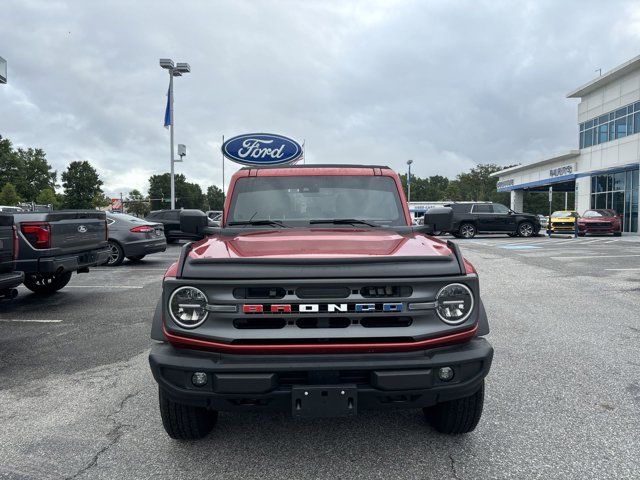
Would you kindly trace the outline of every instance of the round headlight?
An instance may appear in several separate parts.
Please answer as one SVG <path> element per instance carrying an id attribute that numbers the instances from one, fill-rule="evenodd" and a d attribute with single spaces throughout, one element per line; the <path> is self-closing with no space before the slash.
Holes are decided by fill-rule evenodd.
<path id="1" fill-rule="evenodd" d="M 171 295 L 168 304 L 170 315 L 175 323 L 184 328 L 195 328 L 201 325 L 206 319 L 208 315 L 206 308 L 208 301 L 206 295 L 200 290 L 194 287 L 188 286 L 177 288 Z"/>
<path id="2" fill-rule="evenodd" d="M 436 297 L 436 311 L 441 320 L 450 325 L 457 325 L 463 323 L 469 316 L 473 310 L 474 302 L 473 294 L 467 286 L 458 283 L 454 283 L 441 288 Z"/>

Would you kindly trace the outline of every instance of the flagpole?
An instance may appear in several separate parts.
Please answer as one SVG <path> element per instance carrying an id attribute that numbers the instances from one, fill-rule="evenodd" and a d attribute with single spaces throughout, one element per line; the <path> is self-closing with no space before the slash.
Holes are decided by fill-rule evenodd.
<path id="1" fill-rule="evenodd" d="M 225 189 L 225 158 L 221 148 L 222 158 L 222 183 L 223 199 L 224 201 Z M 224 145 L 224 135 L 222 135 L 222 145 Z"/>

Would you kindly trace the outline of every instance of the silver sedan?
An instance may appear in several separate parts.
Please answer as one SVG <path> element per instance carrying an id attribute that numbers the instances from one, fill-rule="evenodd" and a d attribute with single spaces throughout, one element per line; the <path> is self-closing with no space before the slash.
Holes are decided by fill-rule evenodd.
<path id="1" fill-rule="evenodd" d="M 125 258 L 133 262 L 141 261 L 146 255 L 165 251 L 167 245 L 162 224 L 149 222 L 143 219 L 127 214 L 107 213 L 108 239 L 110 250 L 110 255 L 106 266 L 116 266 L 121 264 Z"/>

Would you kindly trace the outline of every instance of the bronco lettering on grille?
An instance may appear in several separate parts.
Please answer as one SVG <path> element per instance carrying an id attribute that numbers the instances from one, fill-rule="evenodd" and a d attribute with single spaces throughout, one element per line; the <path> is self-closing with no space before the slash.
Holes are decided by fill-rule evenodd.
<path id="1" fill-rule="evenodd" d="M 274 314 L 293 313 L 326 313 L 353 312 L 357 313 L 378 312 L 403 312 L 403 303 L 359 303 L 353 304 L 341 303 L 339 304 L 247 304 L 242 305 L 242 312 L 246 314 L 257 314 L 270 313 Z"/>

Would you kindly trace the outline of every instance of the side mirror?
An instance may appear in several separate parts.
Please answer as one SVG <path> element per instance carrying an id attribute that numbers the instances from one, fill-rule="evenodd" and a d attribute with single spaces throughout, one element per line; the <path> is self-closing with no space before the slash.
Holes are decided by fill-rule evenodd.
<path id="1" fill-rule="evenodd" d="M 434 207 L 427 211 L 424 216 L 424 226 L 431 229 L 434 232 L 447 232 L 451 230 L 453 226 L 453 210 L 449 207 Z"/>
<path id="2" fill-rule="evenodd" d="M 190 209 L 180 211 L 180 227 L 181 231 L 199 236 L 203 238 L 206 233 L 205 229 L 209 226 L 208 219 L 205 213 L 199 210 Z"/>

